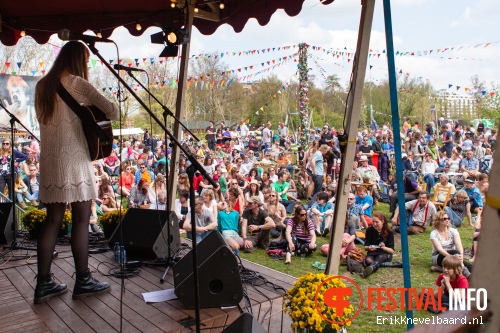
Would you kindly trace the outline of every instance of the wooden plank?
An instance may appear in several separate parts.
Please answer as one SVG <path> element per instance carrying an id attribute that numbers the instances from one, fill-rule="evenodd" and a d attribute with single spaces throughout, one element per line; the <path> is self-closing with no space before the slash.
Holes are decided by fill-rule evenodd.
<path id="1" fill-rule="evenodd" d="M 29 313 L 19 314 L 20 315 L 10 317 L 1 321 L 2 325 L 0 328 L 0 331 L 6 327 L 8 327 L 12 325 L 16 325 L 22 322 L 34 320 L 41 320 L 37 314 L 32 311 L 27 312 Z"/>
<path id="2" fill-rule="evenodd" d="M 39 319 L 38 321 L 29 325 L 24 325 L 26 326 L 18 327 L 4 332 L 7 333 L 23 333 L 32 332 L 30 333 L 46 332 L 47 328 L 43 321 Z"/>
<path id="3" fill-rule="evenodd" d="M 220 333 L 223 329 L 222 327 L 225 327 L 226 321 L 228 317 L 228 315 L 222 315 L 215 318 L 211 327 L 213 328 L 208 331 L 210 333 Z M 217 328 L 217 327 L 221 327 L 221 328 Z"/>
<path id="4" fill-rule="evenodd" d="M 131 293 L 126 293 L 124 297 L 123 316 L 133 326 L 139 331 L 144 332 L 162 332 L 159 328 L 154 326 L 138 313 L 134 309 L 140 310 L 141 308 L 137 302 L 134 303 L 135 299 Z M 98 273 L 93 275 L 99 280 L 111 282 L 111 292 L 96 296 L 99 300 L 113 309 L 116 314 L 120 314 L 120 288 L 113 281 L 108 279 L 108 277 L 101 277 Z M 61 275 L 64 276 L 63 272 L 71 274 L 74 270 L 74 267 L 69 264 L 69 262 L 63 259 L 64 260 L 58 260 L 54 262 L 61 271 Z M 128 302 L 131 298 L 132 302 Z M 55 271 L 58 268 L 54 268 Z M 109 325 L 115 327 L 115 325 Z"/>
<path id="5" fill-rule="evenodd" d="M 280 299 L 276 299 L 272 300 L 272 308 L 271 312 L 267 315 L 269 318 L 269 327 L 268 332 L 281 332 L 282 330 L 282 317 L 283 309 L 282 298 L 278 298 Z"/>
<path id="6" fill-rule="evenodd" d="M 8 277 L 16 281 L 15 288 L 21 293 L 33 310 L 43 321 L 52 332 L 59 332 L 63 333 L 68 332 L 72 332 L 66 323 L 53 311 L 51 307 L 45 304 L 36 305 L 32 303 L 33 299 L 34 289 L 27 280 L 33 281 L 34 274 L 28 266 L 21 266 L 16 269 L 11 269 L 4 271 Z"/>
<path id="7" fill-rule="evenodd" d="M 0 333 L 10 332 L 11 331 L 21 329 L 25 330 L 23 329 L 26 327 L 40 323 L 43 323 L 43 321 L 37 317 L 37 318 L 20 322 L 14 323 L 10 325 L 4 326 L 0 327 Z"/>
<path id="8" fill-rule="evenodd" d="M 9 320 L 9 318 L 13 317 L 22 316 L 26 314 L 28 314 L 32 312 L 31 308 L 27 308 L 19 310 L 4 314 L 0 316 L 0 322 L 4 323 L 5 322 Z"/>

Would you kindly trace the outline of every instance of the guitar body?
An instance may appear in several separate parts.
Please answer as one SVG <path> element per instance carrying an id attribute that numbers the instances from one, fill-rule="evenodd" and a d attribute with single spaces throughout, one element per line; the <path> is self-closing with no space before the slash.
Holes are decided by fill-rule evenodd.
<path id="1" fill-rule="evenodd" d="M 84 106 L 80 109 L 87 111 L 88 115 L 104 132 L 109 138 L 109 140 L 104 140 L 100 139 L 96 132 L 92 129 L 90 125 L 83 122 L 82 123 L 83 128 L 89 149 L 90 157 L 92 161 L 105 158 L 110 156 L 112 149 L 113 139 L 113 134 L 112 129 L 111 122 L 101 110 L 94 106 Z"/>

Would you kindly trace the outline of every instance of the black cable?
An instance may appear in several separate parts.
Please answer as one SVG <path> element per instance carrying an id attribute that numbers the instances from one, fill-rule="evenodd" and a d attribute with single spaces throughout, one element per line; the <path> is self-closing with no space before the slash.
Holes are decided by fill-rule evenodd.
<path id="1" fill-rule="evenodd" d="M 282 287 L 275 284 L 269 281 L 263 276 L 258 272 L 245 268 L 240 257 L 238 255 L 239 265 L 239 269 L 242 283 L 246 284 L 250 284 L 257 292 L 263 296 L 269 301 L 270 305 L 268 309 L 263 315 L 262 323 L 266 318 L 269 312 L 272 312 L 273 303 L 269 296 L 262 292 L 258 287 L 267 286 L 271 286 L 276 292 L 281 291 L 285 294 L 286 290 Z M 251 313 L 253 317 L 253 309 L 245 286 L 244 296 L 249 303 L 252 310 Z"/>

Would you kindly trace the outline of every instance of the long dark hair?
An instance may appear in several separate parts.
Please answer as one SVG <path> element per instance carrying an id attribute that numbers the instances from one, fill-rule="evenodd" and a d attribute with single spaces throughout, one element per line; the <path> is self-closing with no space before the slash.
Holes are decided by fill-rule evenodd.
<path id="1" fill-rule="evenodd" d="M 301 211 L 305 210 L 307 214 L 307 211 L 303 205 L 301 204 L 299 204 L 295 206 L 293 220 L 294 220 L 294 224 L 299 225 L 300 221 L 301 222 L 299 217 L 301 212 Z M 308 218 L 306 215 L 306 218 L 303 223 L 303 229 L 306 233 L 307 232 L 308 222 Z"/>
<path id="2" fill-rule="evenodd" d="M 48 124 L 51 120 L 54 114 L 56 98 L 56 90 L 60 82 L 62 74 L 65 72 L 82 78 L 88 81 L 88 66 L 87 64 L 90 53 L 88 49 L 83 43 L 76 41 L 70 41 L 62 47 L 57 57 L 48 73 L 37 83 L 35 93 L 35 106 L 37 113 L 38 121 L 43 124 Z"/>

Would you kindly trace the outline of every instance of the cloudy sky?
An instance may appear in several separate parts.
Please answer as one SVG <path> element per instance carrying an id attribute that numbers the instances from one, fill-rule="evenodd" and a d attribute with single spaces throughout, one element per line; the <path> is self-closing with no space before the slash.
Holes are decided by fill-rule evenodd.
<path id="1" fill-rule="evenodd" d="M 436 89 L 448 89 L 449 84 L 462 87 L 458 93 L 463 93 L 465 87 L 471 87 L 470 78 L 476 74 L 490 89 L 493 82 L 499 83 L 500 69 L 498 63 L 500 56 L 500 22 L 498 18 L 500 4 L 499 0 L 392 0 L 392 11 L 395 51 L 416 54 L 395 57 L 397 69 L 410 76 L 430 81 Z M 288 61 L 264 73 L 255 74 L 271 66 L 260 64 L 296 53 L 294 48 L 256 55 L 229 56 L 233 52 L 267 49 L 295 45 L 301 42 L 320 47 L 320 51 L 310 49 L 309 72 L 317 76 L 317 83 L 321 84 L 321 67 L 327 75 L 337 74 L 345 84 L 348 80 L 352 65 L 347 56 L 336 57 L 322 50 L 354 52 L 361 9 L 360 0 L 335 0 L 333 4 L 326 6 L 319 4 L 319 0 L 305 0 L 301 14 L 295 17 L 289 17 L 282 11 L 278 11 L 267 26 L 261 27 L 256 20 L 250 20 L 243 31 L 237 35 L 229 25 L 222 26 L 211 36 L 203 36 L 194 28 L 191 40 L 191 55 L 230 52 L 223 59 L 231 70 L 253 66 L 255 69 L 237 73 L 241 79 L 258 80 L 273 73 L 285 81 L 295 77 L 297 63 Z M 375 55 L 368 60 L 373 69 L 367 71 L 367 79 L 378 80 L 387 77 L 387 61 L 383 53 L 386 47 L 383 8 L 383 1 L 377 0 L 376 5 L 370 47 Z M 118 43 L 121 58 L 138 58 L 158 56 L 163 47 L 150 44 L 150 35 L 160 29 L 151 27 L 140 37 L 131 37 L 125 29 L 119 27 L 110 38 Z M 100 44 L 99 48 L 105 57 L 116 58 L 108 45 Z"/>

